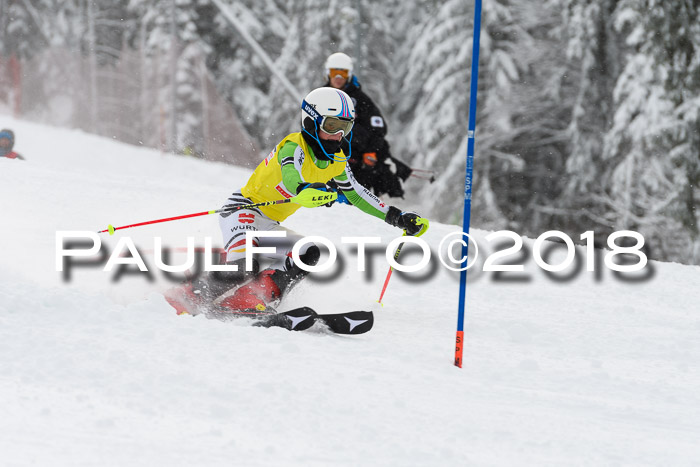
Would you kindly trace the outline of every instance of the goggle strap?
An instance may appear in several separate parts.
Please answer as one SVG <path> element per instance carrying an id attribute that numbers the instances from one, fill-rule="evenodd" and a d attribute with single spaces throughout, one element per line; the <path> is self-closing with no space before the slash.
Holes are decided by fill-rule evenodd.
<path id="1" fill-rule="evenodd" d="M 301 109 L 305 111 L 307 114 L 311 115 L 319 127 L 320 127 L 323 122 L 323 116 L 318 113 L 315 109 L 314 107 L 309 104 L 304 100 L 302 102 Z"/>

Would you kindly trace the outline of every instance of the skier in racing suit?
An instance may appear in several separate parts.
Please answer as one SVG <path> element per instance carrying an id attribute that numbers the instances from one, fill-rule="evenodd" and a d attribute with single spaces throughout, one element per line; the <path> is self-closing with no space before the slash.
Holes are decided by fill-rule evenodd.
<path id="1" fill-rule="evenodd" d="M 291 255 L 292 247 L 302 236 L 283 227 L 281 223 L 301 207 L 317 207 L 320 202 L 312 199 L 333 200 L 337 194 L 326 184 L 333 180 L 338 187 L 337 196 L 339 201 L 354 205 L 363 211 L 405 231 L 409 235 L 415 235 L 428 226 L 426 221 L 413 212 L 404 212 L 395 206 L 388 206 L 354 179 L 341 145 L 350 136 L 354 120 L 354 107 L 349 96 L 340 90 L 324 87 L 315 90 L 308 94 L 302 103 L 302 131 L 286 136 L 258 166 L 246 184 L 229 197 L 224 207 L 231 208 L 270 201 L 281 201 L 295 197 L 296 202 L 238 209 L 220 214 L 220 226 L 222 231 L 227 265 L 235 265 L 239 271 L 211 273 L 187 285 L 176 296 L 165 294 L 169 302 L 181 313 L 217 302 L 217 311 L 239 311 L 262 312 L 308 273 L 296 264 Z M 251 243 L 256 247 L 276 247 L 276 253 L 267 256 L 282 266 L 260 271 L 260 262 L 254 258 L 250 265 L 246 263 L 246 235 L 247 231 L 285 231 L 285 238 L 260 236 Z M 320 248 L 314 244 L 306 243 L 299 251 L 299 258 L 305 265 L 314 266 L 320 258 Z M 232 294 L 224 296 L 230 289 L 247 281 Z"/>

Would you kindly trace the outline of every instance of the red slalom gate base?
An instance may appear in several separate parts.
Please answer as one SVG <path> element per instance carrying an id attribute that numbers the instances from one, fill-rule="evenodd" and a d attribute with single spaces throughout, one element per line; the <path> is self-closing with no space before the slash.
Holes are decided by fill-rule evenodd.
<path id="1" fill-rule="evenodd" d="M 456 336 L 455 361 L 454 362 L 455 366 L 462 368 L 463 343 L 463 331 L 457 331 Z"/>

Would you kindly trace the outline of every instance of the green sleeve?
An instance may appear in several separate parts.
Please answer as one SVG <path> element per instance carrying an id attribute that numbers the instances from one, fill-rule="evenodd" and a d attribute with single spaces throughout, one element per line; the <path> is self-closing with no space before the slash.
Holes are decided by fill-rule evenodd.
<path id="1" fill-rule="evenodd" d="M 344 172 L 334 179 L 340 189 L 347 198 L 349 202 L 363 211 L 380 219 L 385 220 L 386 214 L 388 210 L 388 206 L 366 188 L 359 184 L 347 167 Z"/>
<path id="2" fill-rule="evenodd" d="M 300 172 L 301 162 L 295 165 L 295 158 L 297 147 L 301 153 L 301 150 L 297 144 L 293 142 L 287 142 L 278 153 L 277 158 L 281 167 L 282 181 L 287 190 L 292 194 L 296 194 L 298 185 L 304 181 Z M 301 157 L 303 158 L 303 152 Z"/>

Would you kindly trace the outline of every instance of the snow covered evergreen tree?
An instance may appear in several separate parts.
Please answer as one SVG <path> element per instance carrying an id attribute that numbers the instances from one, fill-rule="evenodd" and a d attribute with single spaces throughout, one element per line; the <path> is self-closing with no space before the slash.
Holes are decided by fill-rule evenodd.
<path id="1" fill-rule="evenodd" d="M 192 140 L 194 135 L 202 132 L 197 130 L 201 125 L 201 96 L 200 75 L 197 71 L 197 58 L 203 56 L 204 46 L 196 33 L 196 0 L 161 0 L 155 1 L 131 0 L 129 7 L 140 19 L 145 37 L 144 43 L 146 56 L 155 64 L 157 79 L 162 79 L 158 97 L 159 106 L 167 119 L 168 137 L 168 147 L 178 151 L 201 142 Z"/>
<path id="2" fill-rule="evenodd" d="M 216 5 L 207 1 L 200 1 L 197 6 L 197 33 L 212 51 L 207 60 L 207 65 L 214 75 L 219 90 L 233 105 L 237 111 L 245 128 L 265 147 L 268 119 L 272 112 L 269 96 L 274 80 L 262 61 L 249 47 L 225 18 Z M 245 0 L 239 1 L 221 0 L 225 7 L 237 19 L 239 27 L 243 28 L 262 48 L 271 57 L 278 57 L 284 44 L 284 38 L 289 28 L 290 19 L 286 15 L 284 4 L 271 0 Z M 285 101 L 286 105 L 291 105 L 289 101 Z"/>
<path id="3" fill-rule="evenodd" d="M 590 230 L 592 221 L 600 234 L 609 234 L 612 226 L 601 220 L 599 207 L 605 189 L 601 182 L 601 174 L 604 170 L 603 149 L 605 136 L 611 126 L 614 112 L 613 101 L 613 92 L 623 58 L 619 45 L 619 38 L 613 28 L 613 15 L 618 0 L 563 0 L 562 5 L 563 20 L 561 30 L 566 41 L 566 60 L 573 85 L 574 99 L 566 108 L 568 125 L 568 144 L 565 171 L 561 174 L 565 179 L 564 191 L 558 201 L 559 224 L 572 234 L 578 231 Z"/>
<path id="4" fill-rule="evenodd" d="M 483 166 L 479 166 L 477 177 L 484 177 L 492 188 L 493 198 L 487 206 L 492 220 L 489 225 L 499 228 L 505 226 L 526 235 L 537 236 L 545 226 L 562 228 L 558 215 L 558 202 L 565 180 L 567 111 L 571 106 L 572 89 L 569 71 L 557 32 L 559 6 L 557 2 L 530 2 L 494 4 L 494 19 L 487 23 L 487 34 L 484 47 L 489 65 L 484 73 L 485 89 L 480 96 L 479 105 L 484 107 L 483 120 L 487 126 L 477 137 L 479 163 L 484 160 Z M 477 215 L 477 221 L 487 218 Z"/>
<path id="5" fill-rule="evenodd" d="M 27 4 L 18 0 L 12 0 L 3 5 L 3 16 L 1 20 L 3 29 L 2 42 L 0 46 L 0 52 L 8 57 L 11 53 L 23 58 L 32 56 L 51 42 L 50 36 L 47 32 L 48 27 L 42 16 L 38 14 L 37 10 L 31 3 Z"/>
<path id="6" fill-rule="evenodd" d="M 418 26 L 420 31 L 406 59 L 410 65 L 404 78 L 402 92 L 403 100 L 397 104 L 397 116 L 408 125 L 401 151 L 405 154 L 413 154 L 412 162 L 414 166 L 435 169 L 440 176 L 434 185 L 426 185 L 418 195 L 426 201 L 428 211 L 439 220 L 460 223 L 463 203 L 462 190 L 454 188 L 463 186 L 467 141 L 467 127 L 472 37 L 473 4 L 453 0 L 426 6 L 426 21 Z M 491 184 L 492 170 L 498 170 L 498 160 L 523 165 L 519 157 L 496 150 L 498 134 L 512 129 L 513 115 L 508 104 L 513 88 L 526 64 L 518 56 L 518 51 L 529 39 L 529 34 L 517 25 L 518 8 L 508 0 L 485 2 L 481 38 L 481 59 L 477 127 L 478 141 L 473 212 L 477 222 L 484 227 L 505 226 L 505 220 Z M 507 186 L 501 186 L 498 190 L 507 190 Z"/>
<path id="7" fill-rule="evenodd" d="M 632 229 L 641 231 L 646 237 L 654 257 L 696 262 L 700 259 L 697 204 L 700 199 L 698 184 L 700 180 L 700 135 L 698 131 L 700 102 L 700 2 L 626 1 L 620 2 L 615 18 L 615 26 L 624 36 L 630 52 L 614 93 L 615 114 L 612 127 L 606 138 L 604 156 L 606 167 L 602 175 L 606 193 L 603 215 L 617 229 Z"/>

